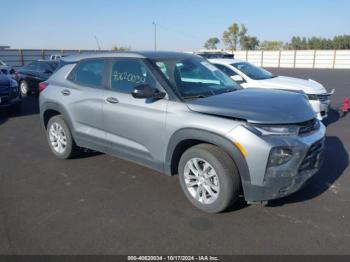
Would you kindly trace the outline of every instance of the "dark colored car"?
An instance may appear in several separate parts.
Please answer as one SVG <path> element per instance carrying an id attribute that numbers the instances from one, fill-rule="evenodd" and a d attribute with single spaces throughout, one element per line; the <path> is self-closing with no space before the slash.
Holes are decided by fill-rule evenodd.
<path id="1" fill-rule="evenodd" d="M 0 108 L 6 107 L 19 108 L 20 104 L 22 101 L 21 95 L 18 86 L 17 82 L 6 75 L 0 72 Z"/>
<path id="2" fill-rule="evenodd" d="M 22 96 L 25 96 L 34 93 L 38 93 L 39 89 L 39 83 L 47 80 L 52 74 L 58 66 L 58 61 L 39 60 L 30 63 L 23 68 L 19 69 L 17 78 Z"/>
<path id="3" fill-rule="evenodd" d="M 213 52 L 207 51 L 205 52 L 197 52 L 196 54 L 202 57 L 207 59 L 222 58 L 227 58 L 232 59 L 234 58 L 234 54 L 229 54 L 225 52 Z"/>

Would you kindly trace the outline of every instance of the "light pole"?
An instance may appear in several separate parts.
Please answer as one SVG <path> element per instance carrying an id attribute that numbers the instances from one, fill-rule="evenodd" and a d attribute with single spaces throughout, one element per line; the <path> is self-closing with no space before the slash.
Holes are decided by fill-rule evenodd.
<path id="1" fill-rule="evenodd" d="M 97 37 L 95 35 L 94 37 L 95 39 L 99 50 L 101 50 L 101 48 Z"/>
<path id="2" fill-rule="evenodd" d="M 156 52 L 157 48 L 157 38 L 156 40 L 157 36 L 156 34 L 157 32 L 157 26 L 155 22 L 153 20 L 152 24 L 154 25 L 154 49 Z"/>

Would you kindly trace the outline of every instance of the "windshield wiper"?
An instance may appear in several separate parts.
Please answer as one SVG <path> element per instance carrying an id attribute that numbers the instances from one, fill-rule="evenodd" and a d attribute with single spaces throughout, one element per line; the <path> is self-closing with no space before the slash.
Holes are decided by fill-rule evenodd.
<path id="1" fill-rule="evenodd" d="M 211 95 L 197 94 L 199 95 L 184 96 L 183 99 L 187 99 L 185 100 L 190 99 L 205 98 Z"/>

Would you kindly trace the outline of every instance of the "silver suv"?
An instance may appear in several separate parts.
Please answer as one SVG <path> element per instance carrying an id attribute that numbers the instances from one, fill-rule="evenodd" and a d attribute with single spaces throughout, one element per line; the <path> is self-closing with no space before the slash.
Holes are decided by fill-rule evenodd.
<path id="1" fill-rule="evenodd" d="M 86 148 L 114 155 L 154 169 L 169 175 L 179 174 L 181 187 L 189 200 L 197 207 L 207 212 L 221 212 L 243 195 L 248 203 L 269 200 L 285 196 L 296 191 L 313 175 L 319 170 L 322 160 L 325 131 L 324 125 L 318 120 L 304 95 L 274 90 L 250 89 L 243 89 L 206 60 L 196 55 L 172 52 L 118 52 L 116 53 L 101 53 L 63 58 L 58 70 L 45 82 L 40 84 L 40 111 L 43 124 L 46 130 L 48 143 L 53 153 L 60 158 L 76 158 Z"/>

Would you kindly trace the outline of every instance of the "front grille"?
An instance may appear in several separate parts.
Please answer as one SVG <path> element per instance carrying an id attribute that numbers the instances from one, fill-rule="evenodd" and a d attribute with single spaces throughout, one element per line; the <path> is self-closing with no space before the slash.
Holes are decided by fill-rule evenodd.
<path id="1" fill-rule="evenodd" d="M 330 100 L 330 95 L 328 94 L 320 94 L 318 95 L 317 96 L 318 100 L 320 100 L 322 102 L 326 102 Z"/>
<path id="2" fill-rule="evenodd" d="M 299 135 L 302 136 L 307 135 L 313 132 L 318 130 L 320 127 L 319 121 L 316 119 L 312 119 L 312 120 L 302 123 L 298 126 L 300 126 L 299 131 Z"/>
<path id="3" fill-rule="evenodd" d="M 322 160 L 324 145 L 324 139 L 322 139 L 312 144 L 299 168 L 299 172 L 311 170 L 318 169 L 322 163 L 323 158 Z"/>
<path id="4" fill-rule="evenodd" d="M 1 100 L 0 98 L 1 102 L 0 100 L 0 105 L 5 105 L 9 103 L 9 97 L 7 96 L 0 96 Z"/>

